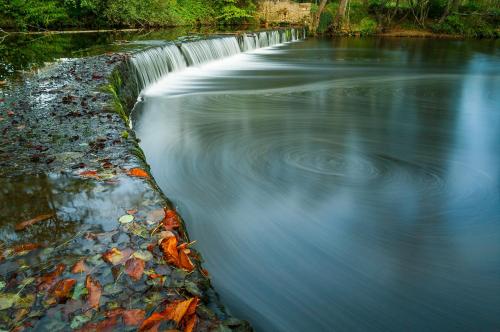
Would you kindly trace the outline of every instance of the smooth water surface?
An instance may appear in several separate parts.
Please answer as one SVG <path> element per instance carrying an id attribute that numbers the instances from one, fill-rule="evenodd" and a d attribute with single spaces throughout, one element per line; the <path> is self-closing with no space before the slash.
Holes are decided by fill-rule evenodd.
<path id="1" fill-rule="evenodd" d="M 446 331 L 450 330 L 489 331 L 500 328 L 500 53 L 499 42 L 401 39 L 313 39 L 240 55 L 171 75 L 145 91 L 144 100 L 138 107 L 136 129 L 154 176 L 166 194 L 176 202 L 192 237 L 203 254 L 214 285 L 234 315 L 248 319 L 258 331 Z"/>

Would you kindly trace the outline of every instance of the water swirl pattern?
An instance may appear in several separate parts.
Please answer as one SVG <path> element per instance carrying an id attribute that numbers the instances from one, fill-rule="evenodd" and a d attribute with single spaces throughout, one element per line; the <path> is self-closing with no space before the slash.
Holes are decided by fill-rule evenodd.
<path id="1" fill-rule="evenodd" d="M 500 328 L 500 50 L 498 41 L 441 41 L 409 39 L 311 39 L 259 49 L 254 39 L 241 42 L 250 52 L 235 52 L 232 56 L 181 70 L 163 77 L 143 92 L 143 101 L 136 106 L 134 126 L 155 178 L 185 218 L 191 238 L 195 239 L 222 300 L 236 316 L 248 319 L 258 331 L 490 331 Z"/>

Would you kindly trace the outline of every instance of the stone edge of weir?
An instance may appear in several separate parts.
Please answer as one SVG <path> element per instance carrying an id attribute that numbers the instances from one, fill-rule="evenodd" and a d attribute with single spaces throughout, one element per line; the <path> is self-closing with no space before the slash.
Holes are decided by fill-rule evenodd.
<path id="1" fill-rule="evenodd" d="M 0 117 L 0 127 L 4 140 L 0 146 L 0 180 L 16 182 L 19 177 L 37 176 L 41 174 L 73 178 L 86 183 L 98 183 L 100 189 L 90 194 L 103 200 L 109 200 L 102 187 L 114 186 L 122 179 L 133 181 L 136 189 L 133 194 L 140 198 L 148 197 L 144 208 L 151 211 L 176 209 L 155 182 L 134 132 L 130 127 L 130 114 L 142 89 L 130 60 L 135 53 L 108 53 L 104 55 L 62 61 L 42 69 L 38 75 L 27 75 L 23 82 L 0 91 Z M 212 286 L 206 271 L 202 269 L 201 255 L 191 248 L 190 257 L 195 267 L 190 273 L 184 273 L 174 266 L 168 264 L 169 276 L 176 274 L 177 286 L 149 283 L 148 288 L 164 288 L 165 297 L 157 300 L 156 306 L 146 311 L 146 318 L 155 312 L 160 312 L 169 303 L 195 297 L 200 300 L 197 312 L 197 329 L 220 331 L 253 331 L 249 323 L 235 318 L 226 310 Z M 157 220 L 157 224 L 146 224 L 141 218 L 141 206 L 135 221 L 128 224 L 120 224 L 117 220 L 126 212 L 119 202 L 111 201 L 111 206 L 119 207 L 122 211 L 116 214 L 116 219 L 108 222 L 117 224 L 114 231 L 128 235 L 128 243 L 108 243 L 87 253 L 88 257 L 102 255 L 112 249 L 137 251 L 157 242 L 165 214 Z M 97 329 L 107 327 L 110 308 L 105 304 L 99 304 L 88 320 L 78 327 Z M 119 308 L 126 306 L 125 299 L 144 296 L 144 289 L 137 291 L 130 287 L 125 287 L 127 295 L 123 300 L 111 298 Z M 180 227 L 170 230 L 178 237 L 179 244 L 190 242 L 184 223 L 179 215 Z M 35 279 L 54 272 L 51 267 L 58 266 L 56 254 L 50 261 L 46 270 L 35 271 L 27 277 Z M 51 306 L 37 318 L 25 321 L 36 328 L 45 323 Z M 87 274 L 98 280 L 103 269 L 114 268 L 102 263 Z M 146 263 L 146 269 L 154 269 L 162 264 L 156 259 Z M 60 277 L 74 277 L 67 263 Z M 74 239 L 65 244 L 69 253 L 79 243 Z M 145 227 L 150 237 L 139 234 L 134 227 Z M 148 176 L 134 176 L 133 169 L 144 170 Z M 5 279 L 17 272 L 4 270 L 0 276 Z M 0 253 L 0 268 L 9 258 Z M 17 327 L 6 324 L 0 317 L 0 327 L 5 328 Z M 55 308 L 64 309 L 65 303 L 55 303 Z M 139 282 L 146 282 L 151 276 L 143 275 Z M 90 236 L 90 230 L 81 236 Z M 50 295 L 38 295 L 45 299 Z M 40 304 L 37 299 L 32 306 Z M 70 322 L 65 322 L 67 329 Z"/>

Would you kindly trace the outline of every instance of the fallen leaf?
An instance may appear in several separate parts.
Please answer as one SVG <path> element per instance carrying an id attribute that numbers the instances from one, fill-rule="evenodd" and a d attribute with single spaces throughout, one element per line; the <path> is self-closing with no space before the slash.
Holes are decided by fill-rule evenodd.
<path id="1" fill-rule="evenodd" d="M 125 211 L 127 212 L 125 213 L 132 215 L 136 214 L 138 211 L 137 209 L 130 209 Z"/>
<path id="2" fill-rule="evenodd" d="M 131 168 L 127 173 L 129 176 L 145 178 L 149 178 L 149 174 L 145 171 L 139 168 Z"/>
<path id="3" fill-rule="evenodd" d="M 0 310 L 4 310 L 9 308 L 13 306 L 16 301 L 17 301 L 19 297 L 17 294 L 13 293 L 2 293 L 4 294 L 0 294 Z"/>
<path id="4" fill-rule="evenodd" d="M 24 229 L 36 223 L 47 220 L 53 217 L 54 217 L 54 213 L 49 213 L 51 214 L 43 214 L 31 219 L 20 223 L 15 226 L 15 230 L 19 231 Z"/>
<path id="5" fill-rule="evenodd" d="M 140 332 L 148 331 L 150 332 L 154 332 L 158 331 L 158 328 L 161 322 L 166 319 L 164 315 L 166 314 L 154 312 L 150 317 L 143 321 L 143 322 L 138 330 Z"/>
<path id="6" fill-rule="evenodd" d="M 58 264 L 53 271 L 42 276 L 38 278 L 38 290 L 48 290 L 52 288 L 56 282 L 56 278 L 60 276 L 64 271 L 66 267 L 66 265 L 62 264 Z"/>
<path id="7" fill-rule="evenodd" d="M 88 291 L 88 303 L 90 308 L 95 308 L 96 310 L 99 306 L 99 303 L 102 291 L 101 285 L 100 285 L 98 281 L 94 280 L 93 279 L 90 275 L 87 275 L 86 280 L 86 287 Z"/>
<path id="8" fill-rule="evenodd" d="M 78 174 L 82 177 L 91 178 L 99 178 L 97 171 L 93 170 L 86 170 L 88 171 L 83 171 Z"/>
<path id="9" fill-rule="evenodd" d="M 153 259 L 153 255 L 149 251 L 145 250 L 138 250 L 132 254 L 132 257 L 138 258 L 143 260 L 144 261 L 149 261 Z"/>
<path id="10" fill-rule="evenodd" d="M 175 265 L 178 265 L 179 259 L 179 257 L 177 249 L 177 242 L 178 244 L 177 237 L 174 236 L 163 239 L 160 245 L 161 248 L 165 258 L 167 262 Z"/>
<path id="11" fill-rule="evenodd" d="M 145 311 L 140 309 L 132 309 L 128 310 L 123 311 L 123 320 L 125 325 L 131 326 L 135 326 L 139 325 L 144 321 L 145 317 Z"/>
<path id="12" fill-rule="evenodd" d="M 128 257 L 124 257 L 126 256 L 117 248 L 110 248 L 112 249 L 106 252 L 102 255 L 102 259 L 106 262 L 107 262 L 113 265 L 117 265 L 124 262 Z"/>
<path id="13" fill-rule="evenodd" d="M 83 259 L 74 264 L 71 270 L 72 273 L 75 274 L 85 272 L 89 269 L 88 268 L 85 263 L 85 260 Z"/>
<path id="14" fill-rule="evenodd" d="M 134 216 L 129 214 L 124 214 L 126 215 L 121 216 L 118 221 L 123 224 L 129 223 L 133 221 L 134 220 Z"/>
<path id="15" fill-rule="evenodd" d="M 189 250 L 188 249 L 184 249 L 179 251 L 179 259 L 178 266 L 189 271 L 190 271 L 194 270 L 195 266 L 190 259 L 186 252 L 186 251 L 189 252 Z"/>
<path id="16" fill-rule="evenodd" d="M 110 310 L 105 313 L 105 316 L 109 318 L 109 317 L 120 316 L 122 315 L 125 309 L 121 308 L 117 308 Z"/>
<path id="17" fill-rule="evenodd" d="M 28 244 L 23 244 L 14 246 L 13 249 L 14 252 L 17 253 L 25 251 L 31 251 L 40 247 L 41 247 L 41 245 L 36 243 L 26 243 Z"/>
<path id="18" fill-rule="evenodd" d="M 145 265 L 145 262 L 141 259 L 133 257 L 128 260 L 127 261 L 125 265 L 125 273 L 130 276 L 130 277 L 136 281 L 140 280 L 143 274 Z"/>
<path id="19" fill-rule="evenodd" d="M 177 214 L 174 210 L 166 209 L 165 207 L 165 216 L 161 223 L 162 223 L 166 230 L 171 230 L 179 227 L 180 226 L 180 222 L 179 218 Z"/>
<path id="20" fill-rule="evenodd" d="M 187 321 L 185 325 L 184 332 L 191 332 L 193 331 L 195 327 L 197 322 L 197 318 L 196 315 L 192 315 Z"/>
<path id="21" fill-rule="evenodd" d="M 108 318 L 98 322 L 94 322 L 85 324 L 84 326 L 77 330 L 75 331 L 80 332 L 96 332 L 113 331 L 115 326 L 117 323 L 118 318 L 117 316 L 113 316 L 113 317 Z"/>
<path id="22" fill-rule="evenodd" d="M 63 279 L 58 282 L 55 286 L 53 292 L 54 295 L 59 301 L 64 300 L 70 297 L 70 293 L 76 283 L 76 279 Z"/>

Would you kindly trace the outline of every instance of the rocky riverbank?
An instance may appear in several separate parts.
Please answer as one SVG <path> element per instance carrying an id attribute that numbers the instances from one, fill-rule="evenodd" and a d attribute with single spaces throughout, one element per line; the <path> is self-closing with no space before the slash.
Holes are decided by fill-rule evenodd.
<path id="1" fill-rule="evenodd" d="M 182 220 L 166 197 L 160 191 L 150 173 L 134 134 L 127 124 L 129 109 L 137 97 L 126 64 L 128 54 L 109 54 L 100 56 L 58 62 L 27 78 L 22 85 L 2 91 L 0 97 L 0 198 L 2 202 L 0 232 L 0 329 L 20 331 L 24 330 L 51 331 L 149 330 L 220 331 L 251 331 L 248 323 L 231 317 L 224 309 L 210 283 L 209 274 L 201 267 L 202 259 L 186 233 Z"/>

